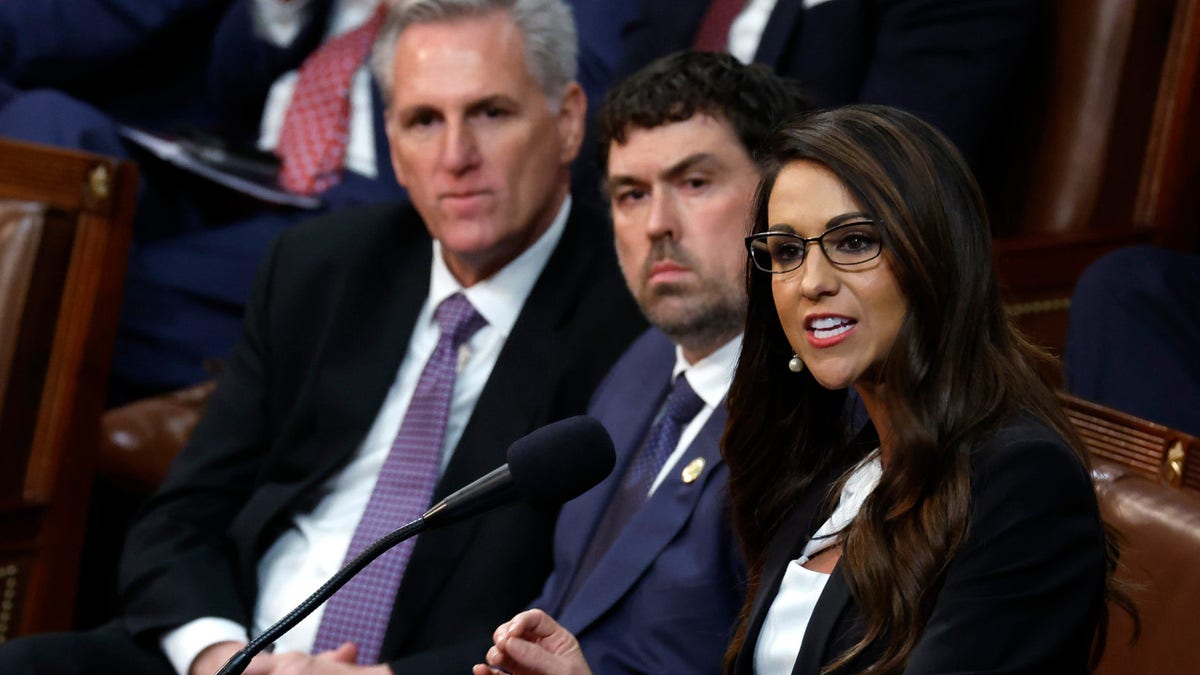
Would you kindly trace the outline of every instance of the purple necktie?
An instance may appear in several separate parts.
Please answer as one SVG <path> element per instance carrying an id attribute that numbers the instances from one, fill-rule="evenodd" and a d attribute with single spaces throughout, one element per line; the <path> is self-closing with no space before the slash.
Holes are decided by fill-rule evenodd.
<path id="1" fill-rule="evenodd" d="M 628 522 L 646 501 L 650 487 L 668 458 L 677 447 L 683 430 L 704 407 L 704 402 L 692 388 L 682 373 L 674 382 L 658 414 L 646 435 L 637 453 L 630 461 L 617 490 L 605 511 L 565 596 L 564 607 L 580 588 L 592 571 L 621 533 Z"/>
<path id="2" fill-rule="evenodd" d="M 456 375 L 459 347 L 487 323 L 462 293 L 456 293 L 442 302 L 434 314 L 440 329 L 440 338 L 421 375 L 399 431 L 385 460 L 365 511 L 355 531 L 344 561 L 348 562 L 376 540 L 406 523 L 419 517 L 428 509 L 441 466 L 441 452 Z M 412 538 L 399 544 L 372 562 L 330 599 L 321 620 L 312 653 L 330 650 L 347 641 L 358 644 L 358 664 L 378 663 L 383 640 L 398 588 L 416 540 Z"/>

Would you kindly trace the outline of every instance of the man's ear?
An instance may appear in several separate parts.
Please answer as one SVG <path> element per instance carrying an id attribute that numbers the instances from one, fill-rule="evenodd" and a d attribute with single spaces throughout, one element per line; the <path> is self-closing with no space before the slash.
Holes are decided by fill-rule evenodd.
<path id="1" fill-rule="evenodd" d="M 560 161 L 565 165 L 570 164 L 578 154 L 583 141 L 587 106 L 587 98 L 585 92 L 578 83 L 573 81 L 566 86 L 559 107 L 557 124 L 561 147 Z"/>

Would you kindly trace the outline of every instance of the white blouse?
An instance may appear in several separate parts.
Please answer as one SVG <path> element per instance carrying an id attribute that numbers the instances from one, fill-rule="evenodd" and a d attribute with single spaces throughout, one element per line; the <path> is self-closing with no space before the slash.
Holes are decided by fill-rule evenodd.
<path id="1" fill-rule="evenodd" d="M 805 568 L 804 564 L 820 552 L 835 545 L 838 540 L 838 534 L 846 528 L 858 513 L 864 501 L 878 483 L 882 470 L 878 452 L 873 452 L 856 467 L 843 485 L 838 503 L 830 517 L 825 521 L 808 542 L 800 558 L 790 562 L 766 617 L 756 644 L 754 658 L 755 672 L 761 675 L 791 674 L 812 613 L 830 575 Z"/>

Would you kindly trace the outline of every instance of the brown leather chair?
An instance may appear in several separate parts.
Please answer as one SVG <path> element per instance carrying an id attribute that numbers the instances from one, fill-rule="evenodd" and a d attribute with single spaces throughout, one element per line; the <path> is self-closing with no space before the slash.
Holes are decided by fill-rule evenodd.
<path id="1" fill-rule="evenodd" d="M 97 473 L 112 484 L 130 493 L 148 495 L 163 481 L 171 462 L 184 445 L 198 422 L 209 396 L 217 384 L 215 380 L 209 380 L 168 394 L 142 399 L 108 411 L 102 417 L 102 438 L 98 458 Z"/>
<path id="2" fill-rule="evenodd" d="M 1097 675 L 1195 675 L 1200 669 L 1194 646 L 1200 643 L 1200 621 L 1195 620 L 1200 604 L 1200 494 L 1187 490 L 1174 489 L 1148 477 L 1134 468 L 1101 460 L 1096 462 L 1093 473 L 1104 515 L 1123 535 L 1119 577 L 1128 583 L 1127 592 L 1136 605 L 1140 623 L 1140 636 L 1132 643 L 1133 627 L 1130 617 L 1120 608 L 1111 607 L 1106 649 L 1096 671 Z"/>
<path id="3" fill-rule="evenodd" d="M 1096 672 L 1101 675 L 1191 675 L 1198 672 L 1197 659 L 1191 645 L 1200 644 L 1200 623 L 1194 619 L 1200 604 L 1200 438 L 1060 392 L 1065 411 L 1092 454 L 1094 479 L 1104 518 L 1120 532 L 1122 549 L 1118 575 L 1137 608 L 1141 633 L 1134 643 L 1132 619 L 1121 607 L 1110 606 L 1106 648 Z"/>
<path id="4" fill-rule="evenodd" d="M 1010 310 L 1024 329 L 1042 344 L 1060 352 L 1065 338 L 1067 309 L 1074 284 L 1085 267 L 1106 252 L 1131 244 L 1152 242 L 1186 251 L 1196 244 L 1200 224 L 1200 126 L 1194 123 L 1200 116 L 1200 0 L 1054 0 L 1045 82 L 1029 84 L 1035 102 L 1034 126 L 1028 133 L 1028 146 L 1004 172 L 1010 176 L 994 205 L 995 257 Z"/>
<path id="5" fill-rule="evenodd" d="M 1121 465 L 1126 472 L 1132 472 L 1169 487 L 1185 489 L 1200 494 L 1200 439 L 1169 427 L 1061 392 L 1059 397 L 1067 414 L 1094 458 Z"/>
<path id="6" fill-rule="evenodd" d="M 0 139 L 0 642 L 13 635 L 69 628 L 101 412 L 115 333 L 136 192 L 135 166 L 98 156 Z"/>

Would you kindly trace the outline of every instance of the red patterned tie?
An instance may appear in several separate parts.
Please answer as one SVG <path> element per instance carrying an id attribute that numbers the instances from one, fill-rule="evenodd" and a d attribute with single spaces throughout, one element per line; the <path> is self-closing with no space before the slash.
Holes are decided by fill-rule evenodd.
<path id="1" fill-rule="evenodd" d="M 354 75 L 365 59 L 386 13 L 386 6 L 382 4 L 362 26 L 325 42 L 305 60 L 301 67 L 291 102 L 288 108 L 276 152 L 282 161 L 279 182 L 289 192 L 306 195 L 318 194 L 339 181 L 347 143 L 350 111 L 350 90 Z"/>
<path id="2" fill-rule="evenodd" d="M 693 48 L 702 51 L 726 51 L 729 33 L 732 23 L 745 5 L 745 0 L 712 0 L 693 42 Z"/>

